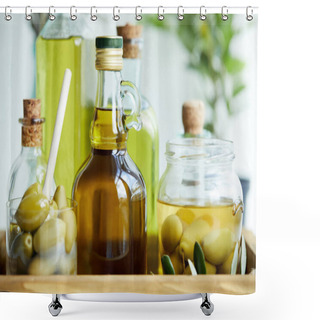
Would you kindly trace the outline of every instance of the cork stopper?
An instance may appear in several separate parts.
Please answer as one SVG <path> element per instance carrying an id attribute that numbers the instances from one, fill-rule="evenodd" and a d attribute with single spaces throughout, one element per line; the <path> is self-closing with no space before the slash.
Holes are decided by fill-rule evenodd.
<path id="1" fill-rule="evenodd" d="M 42 123 L 44 122 L 44 118 L 41 118 L 41 99 L 23 99 L 23 110 L 24 118 L 18 120 L 22 125 L 22 137 L 21 135 L 22 142 L 22 146 L 29 147 L 35 147 L 42 146 Z"/>
<path id="2" fill-rule="evenodd" d="M 117 27 L 117 31 L 118 35 L 123 37 L 124 42 L 123 47 L 123 58 L 132 59 L 140 58 L 141 56 L 141 45 L 142 29 L 142 25 L 135 25 L 126 24 L 126 25 L 121 27 Z"/>
<path id="3" fill-rule="evenodd" d="M 182 117 L 184 128 L 186 134 L 198 135 L 202 134 L 204 124 L 205 110 L 204 104 L 202 101 L 198 100 L 189 100 L 191 101 L 187 101 L 183 104 L 182 113 Z"/>

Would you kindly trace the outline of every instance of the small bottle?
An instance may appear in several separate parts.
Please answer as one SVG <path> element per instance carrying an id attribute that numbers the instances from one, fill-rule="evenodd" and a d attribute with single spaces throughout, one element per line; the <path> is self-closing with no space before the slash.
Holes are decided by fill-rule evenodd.
<path id="1" fill-rule="evenodd" d="M 146 185 L 147 197 L 147 228 L 148 232 L 147 239 L 147 263 L 148 273 L 152 272 L 157 274 L 158 266 L 158 242 L 157 213 L 156 209 L 157 189 L 159 178 L 159 140 L 157 119 L 153 108 L 148 100 L 141 94 L 141 116 L 142 126 L 140 131 L 133 130 L 129 131 L 127 146 L 129 154 L 141 172 Z M 139 90 L 140 86 L 141 57 L 143 44 L 142 33 L 142 26 L 126 24 L 125 26 L 117 27 L 117 31 L 118 35 L 123 37 L 123 64 L 122 77 L 134 83 Z"/>
<path id="2" fill-rule="evenodd" d="M 147 230 L 146 217 L 146 194 L 145 185 L 141 174 L 127 152 L 127 140 L 128 132 L 131 128 L 140 129 L 140 97 L 134 85 L 128 81 L 121 81 L 122 57 L 123 52 L 122 47 L 123 43 L 122 37 L 96 37 L 96 68 L 98 72 L 98 86 L 97 97 L 91 129 L 91 154 L 76 176 L 73 188 L 73 198 L 78 202 L 77 222 L 78 274 L 146 274 L 146 234 Z M 121 98 L 126 92 L 130 93 L 130 97 L 135 99 L 135 107 L 129 115 L 125 114 Z"/>
<path id="3" fill-rule="evenodd" d="M 203 129 L 205 117 L 205 110 L 204 103 L 200 100 L 189 100 L 184 103 L 182 109 L 182 116 L 184 131 L 183 137 L 188 138 L 212 138 L 212 134 L 207 130 Z"/>
<path id="4" fill-rule="evenodd" d="M 24 118 L 19 119 L 19 121 L 22 125 L 22 133 L 21 137 L 22 145 L 21 151 L 18 157 L 13 164 L 10 171 L 10 176 L 8 196 L 8 200 L 22 197 L 26 189 L 32 184 L 36 182 L 40 183 L 43 187 L 45 177 L 47 164 L 42 151 L 42 125 L 46 119 L 41 118 L 41 103 L 40 99 L 23 99 Z M 51 187 L 51 195 L 55 189 L 54 183 Z"/>

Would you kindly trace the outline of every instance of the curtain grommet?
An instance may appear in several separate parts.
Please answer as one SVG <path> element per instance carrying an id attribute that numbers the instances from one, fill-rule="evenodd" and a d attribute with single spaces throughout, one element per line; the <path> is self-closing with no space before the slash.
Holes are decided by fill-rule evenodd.
<path id="1" fill-rule="evenodd" d="M 141 6 L 136 6 L 135 11 L 135 18 L 137 21 L 141 21 L 142 19 L 142 10 Z M 138 8 L 140 12 L 138 15 Z"/>
<path id="2" fill-rule="evenodd" d="M 30 6 L 26 6 L 25 11 L 25 18 L 27 21 L 31 21 L 32 19 L 32 14 L 31 16 L 32 10 Z"/>
<path id="3" fill-rule="evenodd" d="M 205 21 L 207 17 L 206 14 L 207 10 L 205 6 L 201 6 L 200 9 L 200 20 L 204 21 L 204 19 Z"/>
<path id="4" fill-rule="evenodd" d="M 12 16 L 8 13 L 12 13 L 12 10 L 10 6 L 6 6 L 5 9 L 5 17 L 4 17 L 6 21 L 8 21 L 12 20 Z"/>
<path id="5" fill-rule="evenodd" d="M 249 5 L 246 9 L 246 20 L 248 21 L 252 21 L 253 19 L 253 8 L 250 6 Z M 250 9 L 250 14 L 249 12 Z"/>
<path id="6" fill-rule="evenodd" d="M 223 21 L 227 21 L 228 19 L 228 10 L 227 6 L 222 6 L 221 11 L 221 18 Z"/>
<path id="7" fill-rule="evenodd" d="M 184 10 L 183 6 L 179 6 L 177 10 L 177 18 L 180 22 L 181 21 L 184 19 Z"/>
<path id="8" fill-rule="evenodd" d="M 92 6 L 90 10 L 90 18 L 92 21 L 96 21 L 98 17 L 97 16 L 97 10 L 95 6 Z M 94 15 L 93 10 L 95 10 L 95 14 Z"/>
<path id="9" fill-rule="evenodd" d="M 71 6 L 70 9 L 70 19 L 73 21 L 77 20 L 77 14 L 76 16 L 77 10 L 75 6 Z"/>
<path id="10" fill-rule="evenodd" d="M 165 17 L 164 16 L 164 10 L 163 6 L 159 6 L 158 9 L 158 19 L 159 21 L 163 21 Z M 160 8 L 162 11 L 162 13 L 160 13 Z"/>
<path id="11" fill-rule="evenodd" d="M 119 6 L 115 6 L 114 8 L 113 6 L 113 19 L 114 21 L 118 21 L 120 20 L 120 16 L 119 15 L 120 11 L 118 7 Z M 117 14 L 116 12 L 117 9 Z"/>

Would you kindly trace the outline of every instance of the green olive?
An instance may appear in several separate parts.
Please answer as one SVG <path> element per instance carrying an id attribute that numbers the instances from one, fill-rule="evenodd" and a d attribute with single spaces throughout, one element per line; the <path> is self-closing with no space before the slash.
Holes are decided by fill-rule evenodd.
<path id="1" fill-rule="evenodd" d="M 233 250 L 235 243 L 234 239 L 235 237 L 233 233 L 227 228 L 217 229 L 212 231 L 203 238 L 202 242 L 202 246 L 205 257 L 207 261 L 214 265 L 220 265 L 226 261 Z"/>
<path id="2" fill-rule="evenodd" d="M 169 215 L 165 220 L 162 225 L 161 230 L 161 238 L 164 250 L 168 253 L 172 253 L 175 249 L 179 243 L 180 240 L 183 232 L 183 227 L 181 222 L 178 216 L 174 215 Z"/>
<path id="3" fill-rule="evenodd" d="M 71 209 L 64 210 L 59 214 L 58 218 L 65 222 L 66 226 L 65 241 L 65 249 L 67 253 L 70 253 L 75 242 L 75 241 L 77 234 L 77 229 L 76 218 L 75 214 Z"/>
<path id="4" fill-rule="evenodd" d="M 39 183 L 35 183 L 28 187 L 28 188 L 25 192 L 22 198 L 22 199 L 26 197 L 31 194 L 38 194 L 42 193 L 41 185 Z"/>
<path id="5" fill-rule="evenodd" d="M 71 275 L 76 274 L 76 264 L 77 260 L 75 255 L 64 255 L 59 258 L 58 269 L 58 273 L 60 274 Z"/>
<path id="6" fill-rule="evenodd" d="M 25 270 L 27 265 L 28 265 L 33 254 L 32 234 L 28 233 L 20 233 L 15 239 L 12 244 L 12 246 L 10 252 L 10 256 L 15 259 L 17 259 L 18 266 L 17 269 L 20 270 Z M 24 272 L 17 272 L 20 273 L 26 273 Z"/>
<path id="7" fill-rule="evenodd" d="M 56 261 L 50 257 L 40 257 L 38 254 L 37 256 L 33 258 L 29 265 L 28 269 L 28 273 L 31 275 L 51 275 L 55 273 L 56 269 Z"/>
<path id="8" fill-rule="evenodd" d="M 38 229 L 34 235 L 33 242 L 34 248 L 37 253 L 43 253 L 47 252 L 50 248 L 55 247 L 61 242 L 64 241 L 66 232 L 66 226 L 65 222 L 60 219 L 49 219 L 43 223 L 39 229 Z"/>
<path id="9" fill-rule="evenodd" d="M 58 209 L 63 209 L 68 207 L 68 206 L 65 189 L 62 185 L 59 185 L 56 189 L 55 193 L 53 198 L 56 203 L 57 203 L 58 207 Z"/>
<path id="10" fill-rule="evenodd" d="M 45 196 L 46 195 L 33 193 L 21 200 L 20 204 L 17 211 L 15 215 L 16 220 L 21 229 L 25 231 L 30 232 L 34 231 L 39 228 L 41 224 L 45 221 L 49 213 L 50 208 L 49 201 Z"/>
<path id="11" fill-rule="evenodd" d="M 50 208 L 49 212 L 48 219 L 51 218 L 57 218 L 58 216 L 58 208 L 57 203 L 53 200 L 51 200 L 49 204 Z"/>
<path id="12" fill-rule="evenodd" d="M 11 249 L 12 244 L 18 235 L 22 232 L 20 227 L 15 223 L 10 223 L 10 227 L 9 242 L 9 248 Z"/>
<path id="13" fill-rule="evenodd" d="M 180 250 L 181 254 L 184 258 L 186 260 L 188 259 L 193 260 L 194 246 L 196 241 L 200 243 L 204 236 L 210 232 L 211 228 L 207 220 L 203 219 L 198 219 L 193 221 L 190 225 L 186 227 L 181 238 L 180 245 Z"/>

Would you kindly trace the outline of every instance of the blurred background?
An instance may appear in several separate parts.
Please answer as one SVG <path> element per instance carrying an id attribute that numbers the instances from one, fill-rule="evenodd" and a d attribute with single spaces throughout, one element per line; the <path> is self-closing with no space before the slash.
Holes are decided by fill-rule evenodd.
<path id="1" fill-rule="evenodd" d="M 243 16 L 229 15 L 228 21 L 222 21 L 220 15 L 209 15 L 205 21 L 201 21 L 198 15 L 186 15 L 184 21 L 178 21 L 175 15 L 167 15 L 163 21 L 158 21 L 156 16 L 145 16 L 140 23 L 144 26 L 143 35 L 144 42 L 142 60 L 141 91 L 151 103 L 156 113 L 159 126 L 160 156 L 160 177 L 165 169 L 166 163 L 164 155 L 166 141 L 183 133 L 181 112 L 183 103 L 187 100 L 194 99 L 202 100 L 206 106 L 205 128 L 218 138 L 232 140 L 234 144 L 236 157 L 235 168 L 241 180 L 244 193 L 245 213 L 245 224 L 248 229 L 255 230 L 256 218 L 255 209 L 256 111 L 256 62 L 257 17 L 249 23 Z M 25 21 L 24 15 L 15 15 L 10 23 L 1 18 L 0 23 L 0 39 L 1 43 L 0 58 L 2 62 L 0 66 L 0 131 L 1 135 L 0 144 L 1 150 L 7 150 L 0 156 L 0 176 L 3 177 L 0 186 L 0 229 L 5 229 L 6 217 L 5 203 L 7 199 L 9 172 L 12 163 L 21 150 L 21 131 L 18 119 L 22 117 L 22 99 L 36 97 L 36 40 L 48 19 L 48 15 L 33 14 L 32 22 Z M 79 18 L 66 24 L 64 30 L 71 28 L 83 30 L 83 37 L 87 39 L 93 54 L 89 52 L 86 56 L 94 62 L 94 50 L 93 41 L 96 36 L 116 34 L 116 26 L 137 23 L 132 15 L 121 15 L 120 21 L 114 22 L 111 15 L 99 15 L 98 21 L 91 21 L 87 15 Z M 86 80 L 90 93 L 87 98 L 93 105 L 95 94 L 95 74 L 87 73 Z M 55 20 L 47 23 L 56 24 Z"/>

